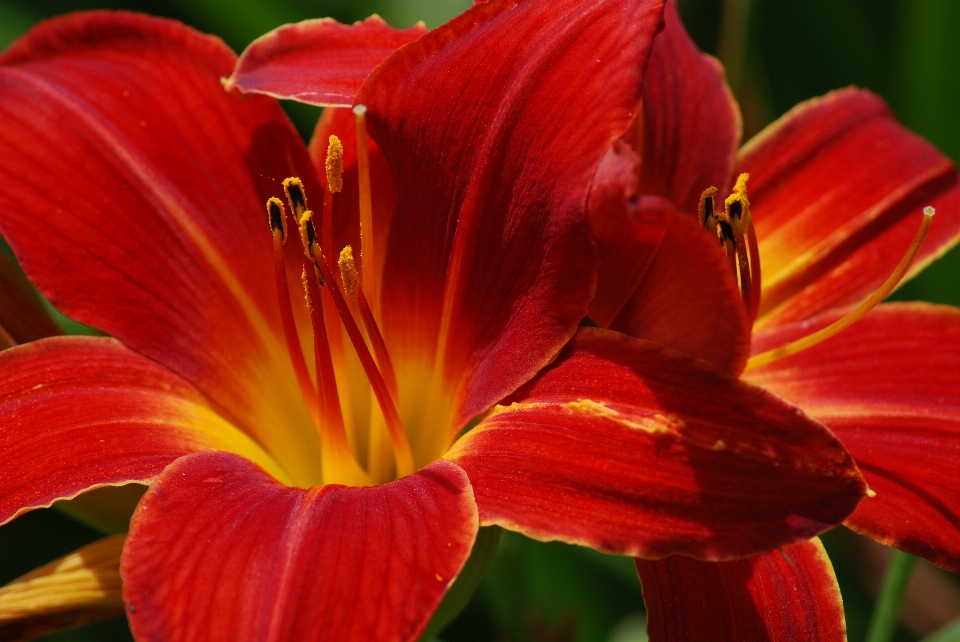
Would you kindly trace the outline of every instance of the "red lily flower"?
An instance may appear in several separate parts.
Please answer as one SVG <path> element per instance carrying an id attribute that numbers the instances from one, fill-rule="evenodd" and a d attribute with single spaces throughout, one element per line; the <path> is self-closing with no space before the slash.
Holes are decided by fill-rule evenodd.
<path id="1" fill-rule="evenodd" d="M 58 19 L 38 27 L 0 56 L 0 227 L 31 280 L 60 310 L 116 338 L 55 337 L 15 347 L 0 354 L 0 438 L 7 461 L 0 475 L 0 521 L 104 485 L 151 484 L 133 516 L 121 563 L 128 618 L 138 639 L 416 639 L 468 559 L 480 526 L 503 526 L 543 540 L 556 539 L 643 558 L 680 553 L 704 560 L 734 559 L 803 541 L 846 518 L 866 491 L 861 474 L 832 433 L 789 403 L 664 345 L 597 328 L 579 328 L 597 285 L 598 251 L 584 217 L 590 186 L 608 149 L 634 119 L 662 6 L 653 0 L 530 1 L 481 4 L 431 34 L 396 32 L 375 20 L 344 28 L 325 21 L 282 30 L 259 44 L 313 46 L 313 29 L 335 33 L 344 56 L 322 59 L 330 73 L 310 81 L 323 102 L 363 102 L 375 147 L 346 160 L 345 189 L 359 183 L 358 197 L 335 195 L 337 152 L 325 193 L 305 148 L 273 99 L 222 89 L 236 59 L 220 42 L 168 21 L 103 12 Z M 309 254 L 304 260 L 277 200 L 285 185 Z M 359 249 L 359 275 L 345 257 L 343 278 L 334 275 L 329 258 L 348 242 Z M 285 284 L 302 269 L 311 314 Z M 313 219 L 305 207 L 323 197 L 324 210 Z M 344 112 L 330 112 L 320 130 L 334 127 Z M 243 63 L 226 85 L 244 86 Z M 296 62 L 295 48 L 273 48 Z M 316 355 L 313 373 L 300 350 Z M 343 298 L 359 284 L 355 306 Z M 384 51 L 409 41 L 380 63 Z"/>
<path id="2" fill-rule="evenodd" d="M 960 310 L 927 304 L 883 304 L 851 328 L 836 335 L 834 323 L 852 313 L 851 306 L 865 300 L 893 274 L 920 225 L 922 206 L 932 205 L 938 213 L 908 277 L 948 249 L 960 239 L 960 189 L 955 166 L 929 144 L 900 127 L 882 101 L 868 92 L 848 88 L 796 107 L 738 151 L 739 114 L 716 61 L 700 53 L 685 32 L 672 2 L 644 79 L 644 109 L 629 140 L 610 151 L 591 197 L 590 221 L 603 253 L 600 280 L 589 315 L 602 326 L 671 346 L 775 392 L 826 423 L 851 451 L 873 492 L 844 523 L 854 530 L 955 571 L 960 570 L 960 495 L 954 482 L 960 450 Z M 714 564 L 676 558 L 637 562 L 648 610 L 651 640 L 739 639 L 846 639 L 840 597 L 829 561 L 816 541 L 750 560 Z M 741 181 L 724 204 L 728 223 L 725 253 L 698 221 L 712 219 L 714 185 L 725 195 L 740 173 L 749 174 L 749 196 Z M 802 351 L 809 335 L 828 327 L 834 336 Z"/>

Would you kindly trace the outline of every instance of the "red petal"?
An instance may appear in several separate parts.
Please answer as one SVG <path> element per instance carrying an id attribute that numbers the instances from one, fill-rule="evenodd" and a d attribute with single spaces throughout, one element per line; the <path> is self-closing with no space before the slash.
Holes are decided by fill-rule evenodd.
<path id="1" fill-rule="evenodd" d="M 67 315 L 99 328 L 186 378 L 276 455 L 303 484 L 317 478 L 319 441 L 299 395 L 280 327 L 272 266 L 272 245 L 264 208 L 267 196 L 281 194 L 280 180 L 298 174 L 307 182 L 308 193 L 321 193 L 304 146 L 275 101 L 264 97 L 241 97 L 224 91 L 219 80 L 233 67 L 234 55 L 217 39 L 203 36 L 175 22 L 122 13 L 76 14 L 42 24 L 0 57 L 0 171 L 5 186 L 0 195 L 0 227 L 32 281 Z"/>
<path id="2" fill-rule="evenodd" d="M 749 187 L 751 206 L 760 243 L 763 271 L 763 295 L 760 324 L 771 325 L 806 319 L 831 308 L 859 302 L 875 290 L 888 277 L 907 250 L 919 226 L 922 206 L 933 205 L 940 209 L 913 273 L 960 237 L 960 190 L 953 164 L 929 144 L 898 125 L 886 105 L 873 94 L 849 88 L 801 104 L 747 144 L 739 157 L 740 170 L 751 173 Z"/>
<path id="3" fill-rule="evenodd" d="M 653 642 L 693 642 L 734 639 L 738 642 L 846 642 L 846 634 L 841 595 L 831 563 L 818 539 L 814 539 L 754 558 L 720 563 L 702 562 L 678 556 L 656 561 L 636 560 L 647 610 L 649 639 Z"/>
<path id="4" fill-rule="evenodd" d="M 441 460 L 402 480 L 378 487 L 353 488 L 331 485 L 304 490 L 284 487 L 244 459 L 225 453 L 203 453 L 181 459 L 166 470 L 143 498 L 135 514 L 120 566 L 131 629 L 137 639 L 270 640 L 416 640 L 469 555 L 479 526 L 469 480 L 460 468 Z"/>
<path id="5" fill-rule="evenodd" d="M 957 463 L 960 459 L 960 378 L 956 369 L 960 361 L 960 310 L 927 304 L 883 304 L 847 331 L 819 345 L 765 367 L 749 371 L 746 375 L 798 404 L 829 426 L 851 451 L 876 497 L 865 499 L 846 523 L 852 528 L 883 543 L 919 555 L 955 572 L 960 570 L 960 489 L 957 485 Z M 783 327 L 756 335 L 756 350 L 776 347 L 822 327 L 843 313 L 831 313 L 806 324 Z"/>
<path id="6" fill-rule="evenodd" d="M 588 186 L 611 140 L 622 133 L 633 117 L 640 92 L 640 75 L 661 18 L 662 5 L 652 0 L 583 2 L 571 0 L 544 3 L 501 0 L 480 4 L 398 52 L 372 74 L 356 100 L 369 106 L 371 132 L 380 144 L 397 181 L 398 197 L 386 260 L 382 293 L 386 340 L 407 358 L 430 358 L 438 342 L 445 355 L 445 375 L 458 390 L 456 426 L 461 425 L 516 388 L 549 362 L 581 321 L 594 288 L 596 253 L 582 217 Z"/>
<path id="7" fill-rule="evenodd" d="M 598 277 L 597 291 L 589 309 L 589 316 L 601 326 L 661 344 L 708 361 L 736 377 L 742 370 L 749 353 L 751 329 L 737 285 L 716 239 L 693 220 L 662 199 L 643 197 L 632 206 L 632 194 L 627 187 L 634 155 L 624 144 L 615 144 L 602 162 L 588 200 L 588 220 L 599 248 L 602 262 Z"/>
<path id="8" fill-rule="evenodd" d="M 93 487 L 151 481 L 165 466 L 180 456 L 200 450 L 229 450 L 253 459 L 280 475 L 284 474 L 254 442 L 216 414 L 193 387 L 163 367 L 127 349 L 113 339 L 85 337 L 57 337 L 19 346 L 0 353 L 0 447 L 5 461 L 0 476 L 0 524 L 27 510 L 51 505 L 54 501 L 74 496 Z"/>
<path id="9" fill-rule="evenodd" d="M 667 3 L 664 14 L 664 29 L 656 38 L 643 86 L 643 119 L 638 121 L 637 146 L 644 161 L 640 173 L 640 192 L 668 198 L 691 217 L 696 214 L 700 195 L 704 189 L 715 185 L 724 196 L 730 186 L 735 154 L 740 139 L 742 126 L 739 109 L 726 83 L 723 68 L 716 59 L 700 52 L 683 27 L 674 0 Z"/>
<path id="10" fill-rule="evenodd" d="M 59 335 L 61 332 L 45 309 L 35 291 L 12 259 L 4 253 L 0 253 L 0 300 L 3 304 L 0 308 L 0 348 L 10 346 L 4 345 L 4 338 L 8 344 L 23 343 L 36 340 L 45 337 Z"/>
<path id="11" fill-rule="evenodd" d="M 679 553 L 707 559 L 721 559 L 754 554 L 810 537 L 839 522 L 853 510 L 866 488 L 849 455 L 830 432 L 795 408 L 758 388 L 724 376 L 711 367 L 658 346 L 603 330 L 581 329 L 556 363 L 500 406 L 454 447 L 448 457 L 465 469 L 473 485 L 483 525 L 497 524 L 542 540 L 558 539 L 608 552 L 653 557 Z"/>
<path id="12" fill-rule="evenodd" d="M 330 18 L 310 20 L 282 26 L 262 36 L 249 45 L 240 57 L 231 77 L 225 82 L 228 88 L 236 87 L 245 92 L 260 93 L 283 99 L 290 99 L 321 106 L 351 106 L 363 82 L 374 68 L 401 46 L 422 36 L 428 30 L 420 23 L 406 30 L 393 29 L 377 15 L 349 26 L 340 24 Z"/>

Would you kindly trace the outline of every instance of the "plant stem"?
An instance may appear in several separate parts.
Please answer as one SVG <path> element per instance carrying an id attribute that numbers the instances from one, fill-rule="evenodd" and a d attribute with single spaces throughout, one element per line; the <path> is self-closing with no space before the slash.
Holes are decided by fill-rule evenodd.
<path id="1" fill-rule="evenodd" d="M 921 642 L 960 642 L 960 617 L 937 631 L 922 639 Z"/>
<path id="2" fill-rule="evenodd" d="M 718 56 L 724 66 L 728 83 L 736 97 L 740 100 L 744 87 L 744 71 L 749 31 L 752 0 L 724 0 L 718 48 Z"/>
<path id="3" fill-rule="evenodd" d="M 893 638 L 898 620 L 898 614 L 902 598 L 905 592 L 916 557 L 894 549 L 889 560 L 881 590 L 874 608 L 867 636 L 866 642 L 890 642 Z"/>

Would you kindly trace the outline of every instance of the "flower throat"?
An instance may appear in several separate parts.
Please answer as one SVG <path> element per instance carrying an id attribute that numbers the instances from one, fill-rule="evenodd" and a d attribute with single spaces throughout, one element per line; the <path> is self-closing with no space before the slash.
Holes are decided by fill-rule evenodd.
<path id="1" fill-rule="evenodd" d="M 323 483 L 340 483 L 355 486 L 372 486 L 376 481 L 354 456 L 348 439 L 331 350 L 331 340 L 341 346 L 340 329 L 345 330 L 359 360 L 383 418 L 391 444 L 395 478 L 414 473 L 414 460 L 409 441 L 397 409 L 398 391 L 395 371 L 377 322 L 374 271 L 366 268 L 358 274 L 350 245 L 341 249 L 337 264 L 346 295 L 341 290 L 328 257 L 333 256 L 333 198 L 342 190 L 343 146 L 337 136 L 330 136 L 325 168 L 328 188 L 324 193 L 320 236 L 301 181 L 294 176 L 283 181 L 285 196 L 301 242 L 302 283 L 312 330 L 316 386 L 311 377 L 301 346 L 291 302 L 283 250 L 288 234 L 286 214 L 283 203 L 277 198 L 271 197 L 266 204 L 273 239 L 276 284 L 285 339 L 299 387 L 320 437 Z M 365 265 L 375 265 L 372 244 L 372 212 L 363 105 L 354 109 L 357 124 L 360 197 L 361 254 Z M 347 301 L 348 296 L 354 303 L 366 335 L 361 330 Z M 324 310 L 332 305 L 337 317 L 324 318 Z M 371 431 L 377 424 L 371 416 Z"/>

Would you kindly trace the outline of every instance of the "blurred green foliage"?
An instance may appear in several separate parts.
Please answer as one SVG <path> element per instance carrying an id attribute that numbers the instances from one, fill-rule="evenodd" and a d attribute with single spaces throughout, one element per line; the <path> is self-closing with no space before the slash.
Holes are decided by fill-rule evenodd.
<path id="1" fill-rule="evenodd" d="M 905 125 L 926 137 L 953 159 L 960 160 L 960 0 L 726 0 L 680 0 L 683 19 L 699 46 L 727 62 L 735 91 L 743 106 L 746 134 L 752 134 L 801 100 L 850 84 L 869 88 L 885 97 Z M 641 596 L 631 561 L 557 543 L 542 544 L 505 532 L 496 558 L 474 599 L 441 636 L 450 641 L 589 641 L 616 638 L 617 642 L 642 639 Z M 238 52 L 260 34 L 281 24 L 316 17 L 330 16 L 344 22 L 359 20 L 376 11 L 394 26 L 406 27 L 421 19 L 433 28 L 468 7 L 471 0 L 0 0 L 0 48 L 5 47 L 38 20 L 61 13 L 91 8 L 122 8 L 176 18 L 205 32 L 218 34 Z M 50 509 L 29 514 L 0 529 L 0 584 L 98 537 L 97 533 Z M 871 603 L 852 557 L 850 536 L 830 533 L 826 538 L 843 590 L 851 641 L 862 640 Z M 960 305 L 960 251 L 955 250 L 895 294 L 895 298 L 927 300 Z M 50 640 L 130 640 L 122 618 L 46 638 Z M 292 105 L 288 110 L 305 138 L 311 131 L 320 110 Z M 914 639 L 901 630 L 901 640 Z"/>

